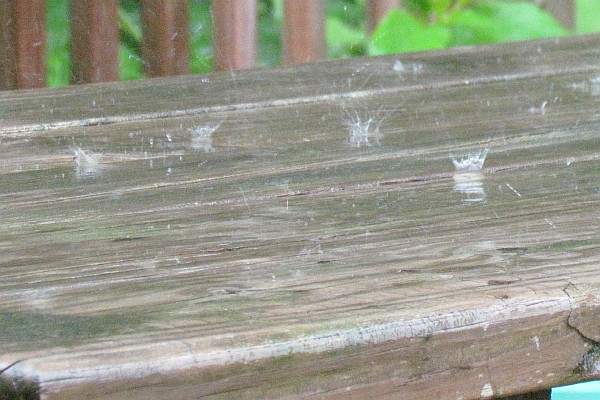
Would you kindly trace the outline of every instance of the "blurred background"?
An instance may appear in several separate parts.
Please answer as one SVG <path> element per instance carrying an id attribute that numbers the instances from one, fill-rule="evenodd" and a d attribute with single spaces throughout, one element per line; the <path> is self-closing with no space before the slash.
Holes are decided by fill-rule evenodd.
<path id="1" fill-rule="evenodd" d="M 398 0 L 399 8 L 388 14 L 375 28 L 372 32 L 368 32 L 365 15 L 365 0 L 327 0 L 325 28 L 328 58 L 343 58 L 356 56 L 389 54 L 445 48 L 456 46 L 541 38 L 600 32 L 600 0 L 575 0 L 571 23 L 561 23 L 544 9 L 545 1 L 443 0 Z M 70 84 L 69 0 L 47 0 L 48 55 L 47 62 L 49 86 L 60 86 Z M 141 50 L 142 33 L 138 0 L 121 0 L 119 8 L 120 50 L 120 78 L 126 80 L 144 78 Z M 213 32 L 210 0 L 190 0 L 189 20 L 190 34 L 190 65 L 192 73 L 213 72 Z M 281 36 L 283 9 L 283 0 L 258 0 L 258 67 L 280 66 L 282 57 Z"/>

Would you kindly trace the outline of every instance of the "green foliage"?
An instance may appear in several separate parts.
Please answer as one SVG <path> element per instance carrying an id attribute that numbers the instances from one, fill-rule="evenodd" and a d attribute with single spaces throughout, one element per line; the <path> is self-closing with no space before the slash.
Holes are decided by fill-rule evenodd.
<path id="1" fill-rule="evenodd" d="M 340 58 L 361 55 L 375 55 L 444 48 L 455 46 L 561 36 L 571 33 L 563 27 L 551 16 L 529 2 L 485 0 L 402 0 L 402 8 L 392 12 L 383 20 L 370 37 L 366 34 L 365 11 L 365 0 L 327 0 L 326 32 L 329 57 Z M 69 0 L 47 0 L 48 52 L 48 81 L 50 86 L 67 85 L 70 81 L 69 30 L 68 26 Z M 120 0 L 119 19 L 121 38 L 120 57 L 121 79 L 137 79 L 144 76 L 141 55 L 141 34 L 139 10 L 139 0 Z M 190 0 L 190 60 L 192 73 L 207 72 L 213 70 L 212 22 L 209 0 Z M 270 66 L 279 65 L 281 61 L 281 42 L 280 35 L 283 11 L 283 0 L 258 0 L 259 66 Z M 577 17 L 575 33 L 600 32 L 600 0 L 577 0 Z"/>
<path id="2" fill-rule="evenodd" d="M 47 59 L 48 81 L 48 86 L 59 86 L 68 85 L 70 81 L 70 55 L 69 32 L 68 18 L 69 12 L 68 0 L 51 0 L 47 6 L 46 20 L 47 28 Z"/>
<path id="3" fill-rule="evenodd" d="M 450 37 L 450 31 L 447 26 L 439 24 L 426 24 L 422 22 L 415 16 L 408 13 L 409 12 L 399 10 L 390 12 L 379 25 L 373 33 L 369 48 L 369 55 L 375 55 L 388 54 L 426 50 L 443 48 L 447 47 Z"/>
<path id="4" fill-rule="evenodd" d="M 379 25 L 373 34 L 369 46 L 369 54 L 374 55 L 435 49 L 464 45 L 470 45 L 563 36 L 570 34 L 568 30 L 560 25 L 553 17 L 530 2 L 502 1 L 485 1 L 417 0 L 406 0 L 406 10 L 392 11 Z"/>
<path id="5" fill-rule="evenodd" d="M 210 11 L 210 5 L 208 1 L 204 0 L 194 0 L 189 2 L 190 34 L 190 66 L 192 73 L 199 73 L 213 71 L 212 36 L 212 23 Z"/>
<path id="6" fill-rule="evenodd" d="M 366 54 L 367 38 L 365 34 L 364 7 L 364 0 L 333 0 L 328 2 L 326 25 L 326 38 L 329 58 L 343 58 L 362 55 Z"/>
<path id="7" fill-rule="evenodd" d="M 535 39 L 549 37 L 558 37 L 568 35 L 569 31 L 563 27 L 550 15 L 529 2 L 485 2 L 457 14 L 449 21 L 453 31 L 453 40 L 450 45 L 465 45 Z"/>
<path id="8" fill-rule="evenodd" d="M 142 35 L 139 15 L 136 11 L 136 4 L 130 0 L 122 3 L 119 9 L 119 23 L 121 43 L 119 50 L 120 68 L 120 79 L 127 80 L 137 79 L 144 76 L 143 69 L 143 63 L 141 59 L 141 45 Z"/>
<path id="9" fill-rule="evenodd" d="M 600 32 L 600 0 L 578 0 L 576 3 L 576 34 L 582 34 Z"/>
<path id="10" fill-rule="evenodd" d="M 328 17 L 326 20 L 326 31 L 327 45 L 329 52 L 329 56 L 332 58 L 342 58 L 351 56 L 362 55 L 365 51 L 364 42 L 365 44 L 366 37 L 363 31 L 352 27 L 340 19 L 335 17 Z"/>

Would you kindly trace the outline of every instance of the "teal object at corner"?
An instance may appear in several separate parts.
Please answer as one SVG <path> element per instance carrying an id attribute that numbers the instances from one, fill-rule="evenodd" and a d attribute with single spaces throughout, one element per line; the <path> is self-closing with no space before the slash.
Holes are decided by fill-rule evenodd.
<path id="1" fill-rule="evenodd" d="M 552 389 L 551 396 L 551 400 L 600 400 L 600 381 L 589 382 L 566 386 L 555 388 Z"/>

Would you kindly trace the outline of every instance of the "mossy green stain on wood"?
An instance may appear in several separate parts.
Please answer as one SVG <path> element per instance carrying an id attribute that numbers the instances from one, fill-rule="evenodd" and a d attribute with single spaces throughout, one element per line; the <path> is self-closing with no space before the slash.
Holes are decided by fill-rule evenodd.
<path id="1" fill-rule="evenodd" d="M 95 316 L 58 315 L 32 312 L 0 311 L 0 345 L 4 352 L 12 352 L 34 350 L 57 347 L 82 345 L 94 342 L 100 338 L 141 331 L 148 318 L 142 315 L 112 314 L 107 314 Z"/>
<path id="2" fill-rule="evenodd" d="M 0 375 L 0 400 L 38 400 L 40 397 L 40 389 L 38 383 L 21 377 L 16 377 L 10 378 L 6 376 Z"/>

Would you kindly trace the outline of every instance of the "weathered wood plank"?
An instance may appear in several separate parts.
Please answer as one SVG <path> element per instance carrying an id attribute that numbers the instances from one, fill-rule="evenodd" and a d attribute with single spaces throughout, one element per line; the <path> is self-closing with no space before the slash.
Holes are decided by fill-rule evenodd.
<path id="1" fill-rule="evenodd" d="M 592 36 L 587 37 L 312 65 L 279 70 L 189 77 L 1 94 L 0 147 L 0 266 L 4 278 L 0 283 L 0 367 L 19 361 L 3 374 L 37 380 L 45 398 L 242 398 L 288 397 L 473 399 L 514 394 L 597 377 L 600 213 L 599 60 Z M 452 160 L 485 149 L 489 149 L 482 171 L 457 175 Z"/>
<path id="2" fill-rule="evenodd" d="M 76 88 L 60 88 L 33 94 L 26 92 L 4 93 L 0 96 L 3 117 L 0 123 L 0 133 L 17 130 L 61 128 L 65 126 L 82 126 L 123 121 L 205 113 L 235 109 L 256 108 L 315 101 L 340 103 L 349 98 L 374 96 L 382 92 L 396 93 L 448 86 L 476 85 L 492 81 L 504 81 L 576 73 L 598 73 L 597 61 L 600 56 L 600 39 L 594 35 L 578 37 L 576 41 L 568 39 L 526 42 L 517 46 L 513 43 L 491 46 L 484 46 L 439 52 L 408 54 L 395 57 L 380 57 L 312 64 L 292 68 L 246 71 L 242 75 L 234 71 L 227 74 L 198 75 L 181 77 L 174 81 L 170 79 L 154 79 L 151 87 L 144 81 L 131 82 L 126 85 L 118 83 Z M 162 101 L 155 101 L 158 95 Z"/>

